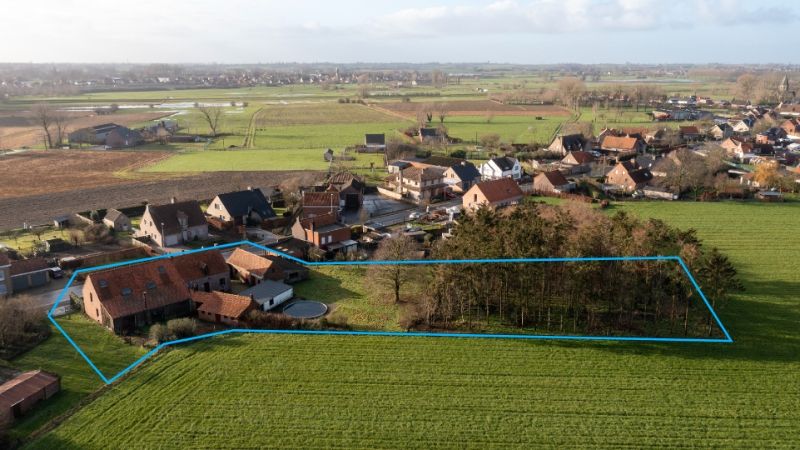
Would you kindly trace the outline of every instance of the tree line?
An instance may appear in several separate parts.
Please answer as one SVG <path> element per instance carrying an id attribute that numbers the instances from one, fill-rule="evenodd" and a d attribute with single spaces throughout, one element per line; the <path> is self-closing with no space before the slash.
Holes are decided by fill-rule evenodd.
<path id="1" fill-rule="evenodd" d="M 430 268 L 395 266 L 373 268 L 372 283 L 383 283 L 395 301 L 407 304 L 402 326 L 409 328 L 444 329 L 472 329 L 497 325 L 541 332 L 616 335 L 702 336 L 719 334 L 706 307 L 675 260 L 527 263 L 478 263 L 437 265 Z M 694 230 L 680 230 L 654 219 L 643 221 L 622 212 L 610 217 L 582 205 L 556 207 L 539 204 L 523 204 L 511 211 L 480 210 L 460 221 L 451 238 L 437 243 L 432 252 L 432 258 L 449 260 L 613 256 L 681 256 L 710 296 L 709 300 L 716 305 L 741 288 L 735 269 L 726 256 L 715 249 L 706 252 Z M 385 243 L 377 254 L 387 259 L 410 259 L 412 254 L 403 238 L 399 241 Z"/>

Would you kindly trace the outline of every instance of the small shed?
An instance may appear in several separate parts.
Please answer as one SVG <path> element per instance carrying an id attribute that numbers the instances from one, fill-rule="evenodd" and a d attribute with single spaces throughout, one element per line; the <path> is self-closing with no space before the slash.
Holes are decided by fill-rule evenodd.
<path id="1" fill-rule="evenodd" d="M 44 247 L 47 252 L 59 252 L 69 250 L 72 246 L 70 244 L 62 239 L 58 238 L 54 238 L 52 239 L 48 239 L 44 241 Z"/>
<path id="2" fill-rule="evenodd" d="M 131 230 L 131 225 L 129 217 L 120 211 L 116 209 L 109 209 L 104 217 L 102 221 L 108 228 L 114 231 L 127 231 Z"/>
<path id="3" fill-rule="evenodd" d="M 50 398 L 60 391 L 60 376 L 43 371 L 37 370 L 22 373 L 10 380 L 0 385 L 0 426 L 10 424 L 34 408 L 38 402 Z"/>
<path id="4" fill-rule="evenodd" d="M 267 311 L 293 298 L 294 294 L 292 286 L 280 282 L 267 279 L 256 285 L 243 291 L 238 295 L 249 297 L 258 304 L 263 311 Z"/>

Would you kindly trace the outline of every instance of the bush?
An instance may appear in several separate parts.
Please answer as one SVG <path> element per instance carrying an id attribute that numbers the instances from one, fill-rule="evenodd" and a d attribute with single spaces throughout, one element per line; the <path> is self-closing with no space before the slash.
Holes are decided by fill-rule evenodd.
<path id="1" fill-rule="evenodd" d="M 252 310 L 247 317 L 247 322 L 250 328 L 259 329 L 289 329 L 298 328 L 299 323 L 294 319 L 282 313 L 273 313 L 256 310 Z"/>
<path id="2" fill-rule="evenodd" d="M 466 159 L 467 155 L 467 154 L 465 150 L 458 150 L 451 152 L 449 156 L 455 158 Z"/>
<path id="3" fill-rule="evenodd" d="M 168 321 L 166 326 L 170 335 L 174 336 L 174 338 L 179 339 L 194 336 L 197 331 L 197 323 L 195 319 L 189 318 L 181 318 L 179 319 L 175 319 Z"/>
<path id="4" fill-rule="evenodd" d="M 152 325 L 149 331 L 149 336 L 152 341 L 158 344 L 168 341 L 171 337 L 168 328 L 162 324 L 159 323 Z"/>
<path id="5" fill-rule="evenodd" d="M 328 316 L 320 319 L 320 325 L 324 328 L 345 329 L 350 329 L 347 315 L 339 311 L 335 311 Z"/>

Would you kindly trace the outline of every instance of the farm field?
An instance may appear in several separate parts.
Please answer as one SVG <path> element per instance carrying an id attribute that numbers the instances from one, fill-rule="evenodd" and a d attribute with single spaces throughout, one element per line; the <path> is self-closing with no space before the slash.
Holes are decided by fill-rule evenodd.
<path id="1" fill-rule="evenodd" d="M 571 115 L 570 111 L 560 106 L 548 105 L 510 105 L 488 100 L 459 100 L 449 101 L 434 98 L 426 100 L 416 100 L 412 102 L 390 102 L 374 104 L 374 107 L 405 115 L 413 119 L 421 107 L 426 104 L 447 103 L 448 115 L 457 116 L 463 115 L 468 116 L 485 115 L 488 111 L 497 115 L 546 116 L 558 116 L 567 117 Z"/>
<path id="2" fill-rule="evenodd" d="M 169 173 L 182 172 L 215 172 L 250 171 L 327 170 L 330 164 L 323 159 L 323 150 L 318 148 L 306 149 L 262 150 L 216 150 L 184 152 L 140 170 L 140 172 L 149 173 L 165 172 Z M 354 161 L 346 161 L 347 166 L 368 167 L 371 161 L 379 168 L 383 166 L 383 159 L 381 154 L 357 154 Z"/>
<path id="3" fill-rule="evenodd" d="M 0 156 L 0 170 L 5 182 L 0 194 L 0 199 L 98 187 L 130 182 L 129 177 L 121 175 L 139 167 L 151 164 L 170 156 L 169 152 L 66 150 L 52 150 L 50 151 L 28 151 L 16 154 Z"/>
<path id="4" fill-rule="evenodd" d="M 540 120 L 536 120 L 532 117 L 526 116 L 507 116 L 503 115 L 492 117 L 489 122 L 486 116 L 456 116 L 447 118 L 444 124 L 447 128 L 449 136 L 461 138 L 464 142 L 475 142 L 476 138 L 479 142 L 481 136 L 489 134 L 498 134 L 504 142 L 524 144 L 536 143 L 546 145 L 550 143 L 556 130 L 566 120 L 560 116 L 545 116 Z"/>
<path id="5" fill-rule="evenodd" d="M 614 205 L 614 210 L 663 219 L 675 226 L 696 228 L 706 246 L 717 246 L 727 253 L 740 271 L 746 291 L 720 307 L 721 318 L 737 341 L 733 344 L 679 344 L 524 342 L 482 339 L 348 337 L 344 336 L 229 336 L 177 347 L 156 357 L 27 448 L 160 448 L 166 446 L 216 448 L 267 447 L 414 448 L 657 447 L 792 448 L 800 439 L 800 413 L 796 407 L 800 394 L 800 338 L 795 327 L 800 320 L 800 272 L 796 259 L 800 246 L 795 240 L 759 240 L 743 230 L 786 229 L 793 226 L 800 211 L 800 203 L 771 204 L 747 203 L 632 202 Z M 49 339 L 50 352 L 64 359 L 75 353 L 59 335 Z"/>

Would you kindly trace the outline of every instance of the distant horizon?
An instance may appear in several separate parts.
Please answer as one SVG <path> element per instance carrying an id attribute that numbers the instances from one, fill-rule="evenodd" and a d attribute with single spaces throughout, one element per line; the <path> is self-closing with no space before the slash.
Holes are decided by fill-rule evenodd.
<path id="1" fill-rule="evenodd" d="M 343 63 L 388 64 L 406 61 L 410 64 L 442 60 L 455 61 L 495 61 L 499 64 L 530 65 L 578 64 L 605 64 L 609 61 L 635 61 L 639 64 L 745 64 L 799 64 L 800 56 L 783 43 L 796 43 L 795 29 L 800 22 L 800 3 L 770 0 L 755 3 L 742 0 L 498 0 L 406 0 L 401 8 L 388 2 L 357 0 L 336 3 L 315 1 L 288 3 L 275 0 L 229 0 L 225 3 L 209 0 L 164 3 L 153 0 L 138 0 L 135 8 L 123 8 L 103 0 L 39 0 L 6 6 L 4 26 L 0 30 L 0 41 L 14 44 L 0 47 L 0 62 L 60 64 L 253 64 L 257 61 L 294 61 L 298 64 L 325 60 Z M 577 63 L 555 63 L 563 60 L 581 61 Z"/>
<path id="2" fill-rule="evenodd" d="M 193 61 L 173 62 L 151 61 L 132 62 L 108 61 L 0 61 L 0 65 L 25 65 L 42 66 L 53 65 L 76 66 L 97 66 L 108 65 L 131 66 L 151 66 L 155 65 L 178 66 L 286 66 L 293 65 L 316 66 L 391 66 L 395 65 L 422 66 L 497 66 L 530 67 L 573 66 L 596 67 L 600 66 L 631 67 L 674 66 L 734 68 L 746 66 L 781 69 L 800 70 L 800 63 L 776 62 L 729 62 L 725 63 L 717 62 L 602 62 L 595 63 L 571 62 L 532 63 L 498 62 L 485 61 L 481 62 L 468 61 L 460 62 L 449 61 L 445 62 L 375 61 L 313 61 L 229 62 L 219 62 L 211 61 L 207 62 Z"/>

